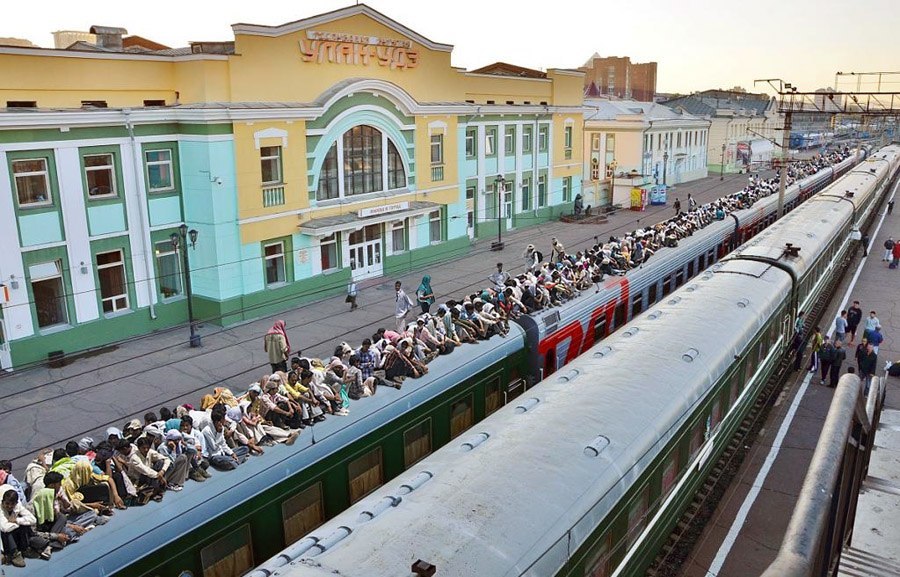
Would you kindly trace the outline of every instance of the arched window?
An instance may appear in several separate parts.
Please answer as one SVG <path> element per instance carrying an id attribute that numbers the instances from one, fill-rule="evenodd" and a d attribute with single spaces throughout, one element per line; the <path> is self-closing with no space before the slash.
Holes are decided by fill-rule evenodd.
<path id="1" fill-rule="evenodd" d="M 325 157 L 319 177 L 317 193 L 317 200 L 325 200 L 404 188 L 407 184 L 403 160 L 393 142 L 383 133 L 372 126 L 360 125 L 349 130 L 331 146 Z M 342 168 L 338 159 L 342 160 Z"/>

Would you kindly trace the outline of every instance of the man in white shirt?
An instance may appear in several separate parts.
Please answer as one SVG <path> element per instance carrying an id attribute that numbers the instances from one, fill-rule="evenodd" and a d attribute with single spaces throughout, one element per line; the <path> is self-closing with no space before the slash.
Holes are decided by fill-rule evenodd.
<path id="1" fill-rule="evenodd" d="M 505 283 L 509 280 L 510 276 L 508 272 L 503 271 L 503 263 L 498 261 L 497 265 L 497 271 L 488 276 L 488 280 L 491 281 L 496 289 L 501 291 L 505 289 Z"/>
<path id="2" fill-rule="evenodd" d="M 32 540 L 36 537 L 34 530 L 36 523 L 36 517 L 19 500 L 18 493 L 8 485 L 4 485 L 5 489 L 2 494 L 2 507 L 0 507 L 0 538 L 2 538 L 3 558 L 4 564 L 10 564 L 16 567 L 25 567 L 23 553 L 28 552 L 33 546 Z M 45 550 L 41 555 L 49 560 L 49 550 Z"/>
<path id="3" fill-rule="evenodd" d="M 395 281 L 396 300 L 396 308 L 395 315 L 397 330 L 397 332 L 402 334 L 406 331 L 408 324 L 407 318 L 410 311 L 414 304 L 408 295 L 402 290 L 400 281 Z"/>
<path id="4" fill-rule="evenodd" d="M 245 461 L 249 452 L 247 446 L 241 445 L 232 450 L 228 445 L 224 435 L 225 421 L 225 415 L 218 413 L 213 413 L 211 424 L 202 430 L 205 443 L 204 454 L 214 468 L 221 470 L 232 470 Z"/>

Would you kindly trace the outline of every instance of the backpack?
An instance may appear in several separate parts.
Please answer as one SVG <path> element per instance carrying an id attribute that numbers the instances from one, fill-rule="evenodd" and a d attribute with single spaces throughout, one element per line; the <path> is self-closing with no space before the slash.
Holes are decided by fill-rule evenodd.
<path id="1" fill-rule="evenodd" d="M 836 348 L 829 342 L 827 345 L 823 346 L 820 353 L 820 357 L 823 362 L 830 363 L 834 362 Z"/>

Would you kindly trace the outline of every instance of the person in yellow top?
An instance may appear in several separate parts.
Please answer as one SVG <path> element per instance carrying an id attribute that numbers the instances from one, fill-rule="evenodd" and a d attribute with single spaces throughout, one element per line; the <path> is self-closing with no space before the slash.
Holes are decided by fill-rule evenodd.
<path id="1" fill-rule="evenodd" d="M 808 368 L 809 372 L 815 372 L 819 369 L 820 363 L 820 353 L 824 340 L 820 330 L 820 327 L 816 326 L 810 339 L 811 347 L 811 353 L 810 364 Z"/>

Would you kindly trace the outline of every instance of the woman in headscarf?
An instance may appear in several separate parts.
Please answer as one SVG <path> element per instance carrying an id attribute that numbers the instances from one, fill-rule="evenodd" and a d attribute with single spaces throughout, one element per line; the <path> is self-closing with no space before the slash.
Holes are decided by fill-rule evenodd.
<path id="1" fill-rule="evenodd" d="M 69 499 L 74 502 L 79 502 L 103 515 L 112 515 L 109 504 L 114 504 L 118 508 L 126 508 L 117 493 L 115 485 L 107 475 L 99 475 L 95 474 L 89 462 L 85 460 L 77 460 L 69 476 L 62 481 L 62 487 Z"/>
<path id="2" fill-rule="evenodd" d="M 269 360 L 273 373 L 277 371 L 287 371 L 287 361 L 290 355 L 291 349 L 289 340 L 286 331 L 286 326 L 284 320 L 277 320 L 264 337 L 264 349 L 268 354 Z"/>
<path id="3" fill-rule="evenodd" d="M 422 279 L 422 281 L 416 292 L 417 298 L 423 314 L 429 312 L 431 305 L 436 301 L 430 284 L 431 278 L 429 275 L 425 275 Z"/>

